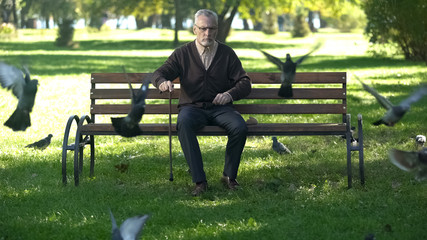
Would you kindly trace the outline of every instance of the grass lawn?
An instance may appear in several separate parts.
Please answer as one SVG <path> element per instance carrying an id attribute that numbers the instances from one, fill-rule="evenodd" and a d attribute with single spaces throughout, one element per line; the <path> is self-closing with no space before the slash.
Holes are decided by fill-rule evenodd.
<path id="1" fill-rule="evenodd" d="M 32 75 L 40 84 L 31 118 L 33 125 L 24 132 L 14 132 L 3 125 L 15 108 L 17 101 L 9 91 L 0 88 L 0 239 L 108 239 L 111 233 L 110 208 L 119 223 L 132 216 L 140 214 L 151 214 L 143 233 L 143 239 L 360 239 L 372 233 L 378 239 L 427 239 L 425 228 L 427 221 L 427 182 L 416 182 L 413 175 L 402 171 L 389 162 L 388 149 L 415 150 L 415 134 L 427 135 L 427 97 L 413 105 L 410 112 L 393 128 L 370 125 L 383 115 L 384 111 L 370 94 L 366 93 L 351 74 L 356 74 L 396 104 L 413 92 L 420 83 L 427 83 L 427 69 L 425 63 L 406 61 L 400 56 L 389 58 L 375 58 L 366 53 L 370 45 L 361 33 L 340 33 L 325 31 L 303 39 L 292 39 L 288 33 L 266 36 L 260 32 L 234 31 L 227 41 L 239 56 L 246 71 L 278 72 L 275 66 L 265 60 L 262 54 L 252 48 L 254 43 L 267 52 L 282 58 L 288 53 L 296 59 L 306 53 L 320 39 L 325 44 L 301 65 L 298 71 L 304 72 L 325 71 L 348 71 L 348 112 L 352 114 L 352 125 L 356 125 L 357 113 L 363 114 L 365 147 L 365 187 L 359 184 L 357 155 L 353 156 L 353 188 L 347 189 L 345 141 L 339 136 L 305 136 L 278 137 L 294 152 L 290 155 L 279 155 L 271 150 L 271 137 L 249 137 L 244 151 L 238 179 L 244 189 L 234 192 L 226 191 L 219 181 L 222 171 L 226 137 L 199 137 L 210 188 L 208 192 L 200 197 L 189 196 L 193 186 L 177 138 L 173 137 L 174 181 L 169 183 L 168 137 L 143 136 L 128 139 L 117 136 L 96 136 L 95 178 L 89 178 L 88 153 L 78 188 L 72 184 L 72 161 L 68 166 L 69 185 L 62 186 L 61 167 L 61 149 L 66 121 L 71 114 L 89 114 L 90 72 L 121 72 L 121 65 L 125 65 L 128 72 L 151 72 L 161 65 L 173 50 L 173 31 L 146 29 L 138 31 L 119 30 L 110 32 L 90 33 L 80 30 L 74 35 L 79 48 L 67 49 L 54 46 L 55 32 L 48 30 L 20 30 L 15 38 L 0 39 L 0 60 L 19 67 L 23 59 L 29 62 Z M 53 133 L 52 144 L 44 152 L 23 147 L 46 136 Z M 187 31 L 181 31 L 179 40 L 184 43 L 195 38 Z M 121 173 L 114 166 L 121 163 L 130 164 L 127 172 Z M 151 116 L 144 116 L 142 121 L 158 121 Z"/>

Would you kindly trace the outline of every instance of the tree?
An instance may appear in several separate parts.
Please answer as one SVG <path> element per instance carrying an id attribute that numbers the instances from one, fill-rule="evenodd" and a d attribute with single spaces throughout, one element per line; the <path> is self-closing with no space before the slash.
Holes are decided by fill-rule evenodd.
<path id="1" fill-rule="evenodd" d="M 370 41 L 374 43 L 386 43 L 393 42 L 398 44 L 404 53 L 405 59 L 416 60 L 421 60 L 427 62 L 427 20 L 425 15 L 427 11 L 427 5 L 424 0 L 408 0 L 404 1 L 390 0 L 366 0 L 363 5 L 367 18 L 368 22 L 366 30 L 366 34 L 370 37 Z"/>
<path id="2" fill-rule="evenodd" d="M 27 26 L 27 16 L 31 8 L 33 0 L 23 0 L 20 2 L 21 10 L 21 14 L 20 19 L 21 17 L 21 22 L 20 27 L 22 28 L 26 28 Z"/>
<path id="3" fill-rule="evenodd" d="M 16 28 L 18 21 L 16 11 L 16 0 L 2 0 L 1 3 L 1 11 L 2 21 L 5 23 L 9 23 L 10 21 L 10 17 L 12 14 L 13 20 L 13 22 Z"/>
<path id="4" fill-rule="evenodd" d="M 294 26 L 291 32 L 292 37 L 306 37 L 311 32 L 308 24 L 306 20 L 305 19 L 305 14 L 304 14 L 301 12 L 297 14 L 294 21 Z"/>
<path id="5" fill-rule="evenodd" d="M 236 0 L 234 1 L 225 1 L 225 3 L 223 7 L 218 16 L 218 29 L 217 40 L 225 43 L 230 31 L 232 22 L 236 14 L 241 1 L 242 0 Z"/>
<path id="6" fill-rule="evenodd" d="M 278 17 L 274 9 L 273 9 L 269 11 L 265 11 L 263 15 L 263 19 L 262 32 L 266 34 L 276 34 L 278 31 Z"/>
<path id="7" fill-rule="evenodd" d="M 175 8 L 175 19 L 174 36 L 174 46 L 178 46 L 179 44 L 179 40 L 178 33 L 179 31 L 182 27 L 182 15 L 179 13 L 181 12 L 180 9 L 181 7 L 180 0 L 174 0 Z"/>
<path id="8" fill-rule="evenodd" d="M 58 32 L 58 36 L 55 42 L 57 46 L 68 47 L 73 45 L 74 28 L 72 25 L 77 17 L 75 1 L 71 0 L 57 0 L 58 10 L 54 14 L 54 18 L 58 19 L 59 25 Z"/>

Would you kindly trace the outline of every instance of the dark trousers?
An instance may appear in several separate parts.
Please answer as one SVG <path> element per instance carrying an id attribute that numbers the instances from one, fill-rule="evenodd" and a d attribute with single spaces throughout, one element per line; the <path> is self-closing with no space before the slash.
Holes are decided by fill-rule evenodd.
<path id="1" fill-rule="evenodd" d="M 178 137 L 185 157 L 192 175 L 192 181 L 196 183 L 199 182 L 206 181 L 206 175 L 203 168 L 203 163 L 200 149 L 196 134 L 198 130 L 207 125 L 216 125 L 220 126 L 226 130 L 228 137 L 228 141 L 226 146 L 225 159 L 223 174 L 227 176 L 231 179 L 236 179 L 241 157 L 244 147 L 246 141 L 247 129 L 246 123 L 240 114 L 230 105 L 222 105 L 218 106 L 212 106 L 207 108 L 190 106 L 185 106 L 181 107 L 178 115 L 177 124 Z"/>

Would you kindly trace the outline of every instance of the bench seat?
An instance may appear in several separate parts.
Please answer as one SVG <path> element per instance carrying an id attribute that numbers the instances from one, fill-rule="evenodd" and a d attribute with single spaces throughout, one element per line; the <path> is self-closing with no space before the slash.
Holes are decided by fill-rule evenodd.
<path id="1" fill-rule="evenodd" d="M 248 135 L 251 136 L 276 135 L 346 135 L 346 124 L 330 123 L 260 123 L 262 124 L 248 125 Z M 90 123 L 82 126 L 81 131 L 81 135 L 117 135 L 112 125 L 107 123 L 96 124 Z M 169 135 L 169 124 L 160 124 L 154 123 L 152 124 L 140 124 L 139 126 L 144 135 Z M 198 135 L 205 136 L 221 136 L 226 135 L 225 130 L 217 126 L 206 126 L 198 132 Z M 172 135 L 176 135 L 176 124 L 172 124 L 171 131 Z"/>

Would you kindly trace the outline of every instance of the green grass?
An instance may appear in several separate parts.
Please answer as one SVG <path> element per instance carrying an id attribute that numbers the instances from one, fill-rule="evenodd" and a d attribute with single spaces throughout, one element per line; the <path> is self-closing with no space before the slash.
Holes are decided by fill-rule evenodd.
<path id="1" fill-rule="evenodd" d="M 118 136 L 96 136 L 95 178 L 89 179 L 88 152 L 87 148 L 80 187 L 73 187 L 72 152 L 68 156 L 68 186 L 63 186 L 61 180 L 61 148 L 66 121 L 70 115 L 89 113 L 90 72 L 120 72 L 122 64 L 131 72 L 151 72 L 163 63 L 172 51 L 173 31 L 145 29 L 140 31 L 119 31 L 89 34 L 79 30 L 75 37 L 80 47 L 70 50 L 53 46 L 56 32 L 41 30 L 20 30 L 17 38 L 0 40 L 0 60 L 19 66 L 23 59 L 29 60 L 32 75 L 41 80 L 35 106 L 31 115 L 33 125 L 24 132 L 14 132 L 4 126 L 0 125 L 0 239 L 106 239 L 110 237 L 111 224 L 108 209 L 112 210 L 118 222 L 137 214 L 152 214 L 144 230 L 143 239 L 362 239 L 369 233 L 375 234 L 376 239 L 426 239 L 427 186 L 425 182 L 417 182 L 411 174 L 402 171 L 390 163 L 387 156 L 388 150 L 392 148 L 415 150 L 413 137 L 418 134 L 427 135 L 426 99 L 414 104 L 409 113 L 394 128 L 374 127 L 370 123 L 381 117 L 384 112 L 376 102 L 350 75 L 355 73 L 395 103 L 401 101 L 422 82 L 427 83 L 426 63 L 405 61 L 401 56 L 390 58 L 374 58 L 365 53 L 370 45 L 360 33 L 344 34 L 323 31 L 307 39 L 292 39 L 288 33 L 266 36 L 259 32 L 234 31 L 227 43 L 235 49 L 247 71 L 278 71 L 257 51 L 252 49 L 253 43 L 276 56 L 284 56 L 289 52 L 296 58 L 305 54 L 318 39 L 325 39 L 325 44 L 301 65 L 298 71 L 349 71 L 348 96 L 348 112 L 352 114 L 352 124 L 356 125 L 356 115 L 362 113 L 364 121 L 366 186 L 359 185 L 357 156 L 353 155 L 353 188 L 347 189 L 345 142 L 342 138 L 331 136 L 309 137 L 299 136 L 279 137 L 294 153 L 290 155 L 281 156 L 272 151 L 270 136 L 248 138 L 239 173 L 239 181 L 244 188 L 236 193 L 225 190 L 219 181 L 222 171 L 226 137 L 199 137 L 210 188 L 202 197 L 194 198 L 189 194 L 193 186 L 177 138 L 173 137 L 174 181 L 169 183 L 168 138 L 143 136 L 127 140 Z M 8 90 L 0 89 L 0 123 L 5 122 L 16 106 L 16 100 Z M 24 146 L 48 135 L 53 134 L 52 144 L 44 151 L 35 151 Z M 129 164 L 129 170 L 122 174 L 113 166 L 122 163 Z M 182 43 L 195 38 L 184 30 L 179 36 Z M 144 116 L 143 120 L 150 121 L 149 116 Z"/>

